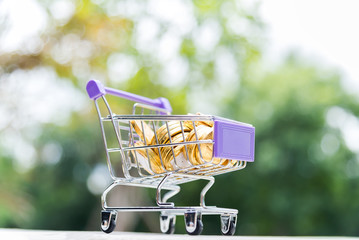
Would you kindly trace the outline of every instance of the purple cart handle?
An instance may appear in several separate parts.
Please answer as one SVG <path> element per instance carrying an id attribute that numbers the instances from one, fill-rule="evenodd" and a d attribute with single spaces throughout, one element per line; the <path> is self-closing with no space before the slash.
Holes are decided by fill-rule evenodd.
<path id="1" fill-rule="evenodd" d="M 168 100 L 165 98 L 159 97 L 161 98 L 152 99 L 141 96 L 131 93 L 129 93 L 124 91 L 106 87 L 99 81 L 95 80 L 90 80 L 87 84 L 86 89 L 90 99 L 95 100 L 107 94 L 127 99 L 136 102 L 141 103 L 159 108 L 163 109 L 169 112 L 172 112 L 172 108 Z"/>

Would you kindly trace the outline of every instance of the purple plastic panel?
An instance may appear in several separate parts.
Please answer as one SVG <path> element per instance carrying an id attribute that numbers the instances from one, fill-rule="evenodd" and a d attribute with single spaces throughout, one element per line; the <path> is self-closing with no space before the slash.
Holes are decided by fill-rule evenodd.
<path id="1" fill-rule="evenodd" d="M 215 120 L 214 123 L 214 151 L 214 157 L 221 158 L 254 162 L 255 135 L 255 128 L 252 126 L 234 122 L 235 121 Z"/>
<path id="2" fill-rule="evenodd" d="M 136 102 L 145 104 L 166 110 L 168 112 L 172 112 L 172 108 L 168 100 L 165 98 L 159 97 L 161 98 L 152 99 L 141 96 L 123 91 L 111 88 L 105 87 L 100 81 L 94 80 L 90 80 L 87 84 L 86 89 L 90 98 L 90 99 L 95 100 L 104 95 L 107 94 L 127 99 Z"/>
<path id="3" fill-rule="evenodd" d="M 90 80 L 87 84 L 86 89 L 88 94 L 90 98 L 90 99 L 95 100 L 102 96 L 106 94 L 106 91 L 104 86 L 100 81 L 94 80 Z"/>

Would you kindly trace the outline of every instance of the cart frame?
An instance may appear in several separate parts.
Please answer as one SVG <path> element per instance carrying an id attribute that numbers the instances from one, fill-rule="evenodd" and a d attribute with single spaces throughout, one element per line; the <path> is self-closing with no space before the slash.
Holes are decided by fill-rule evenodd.
<path id="1" fill-rule="evenodd" d="M 176 216 L 180 214 L 184 216 L 186 230 L 188 234 L 197 235 L 201 233 L 203 228 L 202 215 L 220 215 L 221 223 L 221 232 L 225 235 L 233 235 L 236 227 L 238 210 L 234 209 L 211 206 L 205 206 L 205 195 L 215 182 L 214 176 L 225 173 L 240 170 L 246 167 L 247 161 L 254 161 L 254 127 L 248 124 L 208 115 L 170 115 L 172 109 L 168 100 L 164 98 L 150 99 L 130 93 L 106 87 L 100 82 L 95 80 L 90 80 L 86 87 L 90 98 L 94 101 L 100 124 L 106 155 L 108 168 L 113 181 L 105 190 L 102 195 L 101 229 L 106 233 L 112 232 L 116 226 L 117 212 L 160 212 L 160 228 L 162 232 L 170 234 L 174 232 Z M 107 201 L 107 195 L 117 186 L 123 185 L 135 187 L 156 188 L 156 206 L 108 206 Z M 200 206 L 177 206 L 172 202 L 167 201 L 182 190 L 179 185 L 196 180 L 204 180 L 208 181 L 200 194 Z M 183 138 L 183 142 L 173 142 L 169 134 L 169 142 L 165 144 L 159 144 L 156 132 L 160 122 L 165 124 L 169 133 L 169 122 L 178 121 L 180 125 Z M 159 155 L 162 168 L 161 172 L 155 172 L 149 161 L 150 157 L 149 152 L 152 148 L 159 152 L 163 148 L 168 148 L 172 152 L 175 169 L 167 170 L 160 153 Z M 114 114 L 105 96 L 107 94 L 124 98 L 135 102 L 132 115 L 118 115 Z M 200 140 L 197 135 L 196 122 L 214 122 L 214 134 L 213 139 Z M 189 160 L 187 147 L 197 145 L 202 164 L 194 164 Z M 187 157 L 186 166 L 181 166 L 175 156 L 174 147 L 183 145 Z M 195 134 L 195 140 L 185 141 L 183 122 L 192 122 Z M 213 144 L 213 152 L 211 161 L 204 161 L 201 150 L 201 144 Z M 111 153 L 120 153 L 122 171 L 120 176 L 115 172 L 111 157 Z M 146 142 L 144 125 L 146 121 L 154 131 L 156 142 L 152 144 Z M 114 130 L 115 142 L 119 147 L 109 147 L 108 137 L 105 128 L 105 122 Z M 143 167 L 144 163 L 139 160 L 137 154 L 130 154 L 143 149 L 147 154 L 147 168 Z M 140 121 L 143 135 L 143 139 L 139 137 L 131 125 L 131 121 Z M 107 114 L 102 114 L 99 104 L 100 99 L 102 100 Z M 135 142 L 141 140 L 146 143 L 142 146 L 135 146 Z M 169 190 L 162 197 L 161 190 Z M 145 110 L 149 110 L 151 114 L 144 114 Z M 214 161 L 214 159 L 220 159 L 219 163 Z M 238 141 L 242 147 L 238 149 Z M 135 113 L 140 108 L 140 114 Z M 129 139 L 124 141 L 124 135 Z M 230 161 L 225 159 L 235 159 Z"/>

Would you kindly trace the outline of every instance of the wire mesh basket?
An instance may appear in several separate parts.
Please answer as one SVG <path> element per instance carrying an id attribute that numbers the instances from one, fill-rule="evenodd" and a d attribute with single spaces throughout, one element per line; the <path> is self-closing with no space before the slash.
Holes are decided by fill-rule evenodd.
<path id="1" fill-rule="evenodd" d="M 220 215 L 221 223 L 221 232 L 225 235 L 233 235 L 235 231 L 238 211 L 234 209 L 205 206 L 205 195 L 215 181 L 214 176 L 243 169 L 247 162 L 254 162 L 254 146 L 255 130 L 252 125 L 215 116 L 198 114 L 178 115 L 171 115 L 172 108 L 168 100 L 164 98 L 151 99 L 122 91 L 106 87 L 100 81 L 90 80 L 87 85 L 87 91 L 90 98 L 94 101 L 100 122 L 109 171 L 113 181 L 102 195 L 101 229 L 108 234 L 115 228 L 118 211 L 153 212 L 160 212 L 160 228 L 163 233 L 174 233 L 176 215 L 184 215 L 187 234 L 196 235 L 200 234 L 203 228 L 202 215 Z M 156 206 L 114 206 L 108 206 L 106 199 L 109 192 L 118 185 L 125 185 L 139 187 L 156 188 Z M 180 191 L 180 184 L 201 179 L 209 181 L 200 194 L 200 206 L 193 206 L 180 207 L 167 201 Z M 135 102 L 132 113 L 128 115 L 118 115 L 114 113 L 106 99 L 106 94 L 130 100 Z M 161 189 L 170 190 L 162 196 Z M 120 163 L 116 168 L 114 163 Z"/>

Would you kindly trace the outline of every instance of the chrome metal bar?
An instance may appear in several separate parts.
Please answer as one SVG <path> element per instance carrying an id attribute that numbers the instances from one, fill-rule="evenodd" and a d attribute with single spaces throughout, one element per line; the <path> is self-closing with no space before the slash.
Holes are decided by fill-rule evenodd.
<path id="1" fill-rule="evenodd" d="M 171 173 L 166 175 L 165 176 L 158 185 L 156 195 L 156 202 L 159 207 L 163 207 L 167 206 L 170 207 L 174 207 L 174 203 L 168 203 L 164 200 L 163 202 L 161 199 L 161 190 L 166 181 L 171 175 Z M 166 201 L 168 198 L 167 196 L 167 198 Z"/>
<path id="2" fill-rule="evenodd" d="M 153 145 L 142 146 L 134 147 L 123 147 L 122 149 L 118 148 L 109 148 L 108 150 L 109 152 L 113 152 L 122 151 L 120 150 L 126 151 L 142 149 L 150 148 L 167 147 L 172 147 L 181 145 L 200 144 L 208 143 L 211 144 L 213 143 L 213 140 L 200 140 L 196 141 L 186 142 L 170 143 Z"/>
<path id="3" fill-rule="evenodd" d="M 172 190 L 164 194 L 163 198 L 163 202 L 166 202 L 171 198 L 180 192 L 181 189 L 179 188 L 175 190 Z"/>
<path id="4" fill-rule="evenodd" d="M 141 115 L 138 114 L 134 115 L 113 115 L 114 120 L 141 120 L 152 121 L 150 120 L 157 121 L 186 121 L 184 120 L 191 121 L 212 121 L 214 120 L 214 116 L 208 115 Z M 105 120 L 110 121 L 111 117 L 109 116 L 107 117 L 103 117 L 104 122 Z M 236 124 L 242 124 L 240 123 L 236 122 L 238 123 Z M 244 125 L 249 125 L 247 124 L 246 124 Z"/>
<path id="5" fill-rule="evenodd" d="M 168 115 L 171 113 L 163 110 L 165 109 L 155 107 L 153 106 L 148 105 L 140 103 L 135 103 L 133 106 L 133 114 L 137 113 L 136 112 L 136 108 L 140 108 L 144 109 L 143 108 L 158 112 L 164 113 Z"/>
<path id="6" fill-rule="evenodd" d="M 203 158 L 203 157 L 200 145 L 201 144 L 197 143 L 199 154 L 202 161 L 203 162 L 205 162 Z M 197 132 L 196 126 L 194 121 L 192 121 L 194 127 L 194 131 L 196 139 L 196 141 L 200 141 L 199 140 Z"/>
<path id="7" fill-rule="evenodd" d="M 205 202 L 205 196 L 208 191 L 213 185 L 215 181 L 214 177 L 210 177 L 209 179 L 205 179 L 209 181 L 207 185 L 202 189 L 200 196 L 200 206 L 204 207 L 204 208 L 206 207 Z"/>
<path id="8" fill-rule="evenodd" d="M 160 148 L 159 151 L 158 150 L 161 165 L 165 172 L 168 172 L 164 164 L 164 163 L 162 155 L 161 150 Z M 158 144 L 160 145 L 164 145 L 165 147 L 165 144 Z M 158 138 L 157 141 L 158 143 Z"/>
<path id="9" fill-rule="evenodd" d="M 107 196 L 108 194 L 114 187 L 122 185 L 137 187 L 156 188 L 159 186 L 155 185 L 140 183 L 136 183 L 120 181 L 115 181 L 112 183 L 106 188 L 101 197 L 102 207 L 105 210 L 112 208 L 108 206 L 107 203 Z M 164 185 L 166 186 L 161 186 L 161 189 L 175 191 L 180 189 L 180 187 L 179 186 L 171 185 Z"/>
<path id="10" fill-rule="evenodd" d="M 184 157 L 186 158 L 188 162 L 186 163 L 190 163 L 192 166 L 192 164 L 189 158 L 188 150 L 187 145 L 189 144 L 184 144 L 185 152 L 186 156 Z M 187 143 L 186 139 L 184 135 L 183 123 L 184 122 L 180 121 L 181 130 L 183 139 L 183 143 Z"/>
<path id="11" fill-rule="evenodd" d="M 119 134 L 121 134 L 116 131 L 116 126 L 112 111 L 105 97 L 103 95 L 102 98 L 104 102 L 111 117 L 111 121 L 114 128 L 114 129 L 116 136 L 120 149 L 122 149 L 122 147 L 121 138 Z M 128 164 L 127 161 L 125 154 L 124 155 L 123 151 L 120 151 L 122 158 L 122 163 L 123 173 L 126 178 L 130 176 L 127 165 Z"/>
<path id="12" fill-rule="evenodd" d="M 168 134 L 170 143 L 165 145 L 172 147 L 171 148 L 171 149 L 174 161 L 175 167 L 175 168 L 179 168 L 177 164 L 176 158 L 174 150 L 174 146 L 178 146 L 178 144 L 177 143 L 173 144 L 172 142 L 172 138 L 170 132 L 168 122 L 166 122 L 167 134 Z"/>
<path id="13" fill-rule="evenodd" d="M 98 115 L 98 116 L 100 120 L 100 126 L 103 139 L 104 143 L 104 145 L 106 152 L 107 165 L 110 173 L 111 178 L 114 179 L 115 179 L 115 174 L 114 174 L 110 158 L 109 152 L 107 146 L 107 142 L 104 128 L 103 123 L 101 120 L 101 113 L 98 104 L 98 99 L 94 100 L 95 105 Z"/>
<path id="14" fill-rule="evenodd" d="M 129 147 L 134 146 L 134 138 L 133 129 L 131 125 L 131 123 L 132 122 L 128 121 L 129 129 L 129 143 L 128 145 Z M 132 153 L 135 163 L 137 170 L 138 173 L 140 177 L 144 177 L 144 175 L 142 174 L 140 165 L 138 159 L 137 155 L 133 150 Z"/>
<path id="15" fill-rule="evenodd" d="M 156 145 L 159 145 L 159 143 L 156 130 L 157 130 L 155 126 L 154 121 L 151 121 L 152 123 L 153 130 L 156 143 Z M 161 161 L 162 161 L 161 155 L 160 152 L 160 148 L 161 147 L 157 146 L 157 149 L 159 153 Z"/>
<path id="16" fill-rule="evenodd" d="M 204 208 L 202 207 L 189 206 L 173 207 L 164 207 L 152 206 L 148 207 L 142 206 L 139 206 L 135 207 L 108 207 L 104 210 L 112 211 L 131 212 L 163 212 L 170 213 L 174 215 L 183 215 L 187 212 L 192 210 L 195 211 L 201 212 L 202 215 L 211 215 L 232 214 L 238 214 L 238 210 L 236 209 L 223 208 L 215 207 L 213 206 Z"/>

